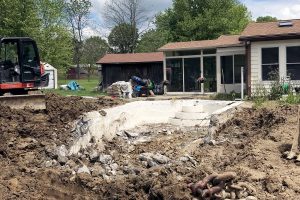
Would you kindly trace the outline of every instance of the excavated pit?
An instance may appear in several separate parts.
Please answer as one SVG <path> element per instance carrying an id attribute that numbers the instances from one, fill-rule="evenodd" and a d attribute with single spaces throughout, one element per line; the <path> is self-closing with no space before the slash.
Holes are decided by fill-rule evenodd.
<path id="1" fill-rule="evenodd" d="M 101 148 L 95 139 L 91 139 L 86 149 L 82 149 L 75 155 L 69 155 L 69 148 L 83 135 L 78 135 L 74 129 L 73 124 L 87 112 L 123 105 L 122 101 L 105 98 L 90 100 L 74 97 L 61 97 L 50 94 L 47 98 L 48 109 L 44 111 L 24 110 L 16 110 L 0 107 L 0 171 L 0 199 L 160 199 L 192 199 L 191 192 L 187 185 L 201 180 L 208 175 L 216 173 L 233 172 L 237 175 L 233 182 L 238 185 L 248 185 L 249 189 L 233 199 L 279 199 L 298 199 L 300 192 L 300 167 L 292 161 L 286 161 L 281 155 L 291 147 L 293 133 L 297 130 L 297 106 L 282 106 L 260 109 L 236 107 L 234 115 L 223 112 L 213 121 L 216 126 L 214 133 L 214 143 L 208 144 L 203 143 L 208 131 L 197 126 L 188 128 L 159 123 L 136 126 L 126 131 L 119 131 L 115 137 L 110 140 L 101 138 Z M 101 116 L 106 114 L 101 111 Z"/>

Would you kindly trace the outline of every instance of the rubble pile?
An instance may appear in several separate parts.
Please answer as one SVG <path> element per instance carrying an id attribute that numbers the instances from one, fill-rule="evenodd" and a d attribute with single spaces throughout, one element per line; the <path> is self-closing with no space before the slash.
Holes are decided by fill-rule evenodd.
<path id="1" fill-rule="evenodd" d="M 74 123 L 86 112 L 98 110 L 104 118 L 105 114 L 101 109 L 123 103 L 115 100 L 103 98 L 95 100 L 87 100 L 75 97 L 61 97 L 49 95 L 47 99 L 48 109 L 44 111 L 22 110 L 14 110 L 7 108 L 0 108 L 0 170 L 0 199 L 100 199 L 165 199 L 180 199 L 185 200 L 193 198 L 206 199 L 240 199 L 244 200 L 267 199 L 298 199 L 300 191 L 300 169 L 294 162 L 285 160 L 281 155 L 288 150 L 292 141 L 291 132 L 297 131 L 297 114 L 293 106 L 280 106 L 275 108 L 261 109 L 243 109 L 234 115 L 232 119 L 225 123 L 215 122 L 219 126 L 213 131 L 213 142 L 205 142 L 207 131 L 197 127 L 185 128 L 179 128 L 166 124 L 146 125 L 117 133 L 116 137 L 109 141 L 105 140 L 101 143 L 97 142 L 95 138 L 91 137 L 86 147 L 80 149 L 76 154 L 70 151 L 72 145 L 78 136 L 72 131 Z"/>

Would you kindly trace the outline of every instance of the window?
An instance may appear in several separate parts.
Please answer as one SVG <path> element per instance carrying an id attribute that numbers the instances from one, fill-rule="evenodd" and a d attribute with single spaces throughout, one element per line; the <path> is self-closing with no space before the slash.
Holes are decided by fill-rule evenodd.
<path id="1" fill-rule="evenodd" d="M 291 78 L 291 80 L 300 80 L 300 46 L 297 46 L 293 47 L 288 47 L 286 48 L 287 62 L 287 76 L 290 76 Z"/>
<path id="2" fill-rule="evenodd" d="M 274 80 L 278 78 L 279 72 L 279 48 L 277 47 L 273 48 L 262 48 L 262 79 L 263 81 Z"/>
<path id="3" fill-rule="evenodd" d="M 234 83 L 233 76 L 233 56 L 222 56 L 221 59 L 221 76 L 222 74 L 221 78 L 222 84 L 232 84 Z"/>
<path id="4" fill-rule="evenodd" d="M 34 68 L 39 66 L 39 63 L 37 63 L 37 57 L 35 49 L 32 42 L 24 42 L 23 47 L 23 58 L 24 66 L 34 67 Z"/>
<path id="5" fill-rule="evenodd" d="M 235 55 L 234 58 L 234 71 L 235 83 L 241 83 L 241 67 L 244 67 L 244 72 L 246 71 L 245 68 L 245 55 Z M 244 75 L 246 75 L 245 73 Z"/>
<path id="6" fill-rule="evenodd" d="M 222 56 L 221 59 L 221 82 L 223 85 L 225 81 L 225 84 L 236 84 L 241 83 L 241 67 L 245 67 L 245 55 L 235 55 L 233 56 Z"/>

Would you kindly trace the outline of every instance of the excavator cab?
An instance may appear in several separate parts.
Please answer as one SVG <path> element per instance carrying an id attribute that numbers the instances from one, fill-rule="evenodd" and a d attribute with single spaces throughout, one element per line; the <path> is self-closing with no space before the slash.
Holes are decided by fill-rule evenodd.
<path id="1" fill-rule="evenodd" d="M 12 94 L 27 94 L 31 90 L 36 90 L 40 87 L 48 86 L 49 75 L 45 73 L 43 66 L 40 61 L 39 52 L 35 41 L 29 38 L 0 38 L 0 96 L 8 92 Z"/>

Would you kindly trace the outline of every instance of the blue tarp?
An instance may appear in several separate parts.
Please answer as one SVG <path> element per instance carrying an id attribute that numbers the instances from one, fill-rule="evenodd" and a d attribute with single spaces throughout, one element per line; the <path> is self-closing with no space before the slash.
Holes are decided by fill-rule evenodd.
<path id="1" fill-rule="evenodd" d="M 75 81 L 70 81 L 67 86 L 68 86 L 68 88 L 72 91 L 76 91 L 80 90 L 80 85 Z"/>

